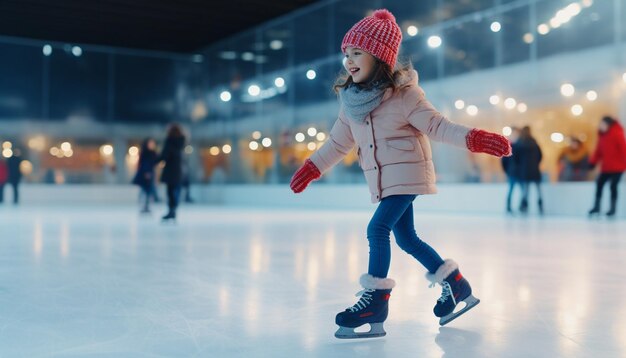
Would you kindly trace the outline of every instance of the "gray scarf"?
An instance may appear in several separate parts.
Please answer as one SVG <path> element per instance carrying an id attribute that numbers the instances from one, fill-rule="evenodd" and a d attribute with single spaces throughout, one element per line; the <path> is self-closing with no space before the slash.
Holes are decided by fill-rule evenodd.
<path id="1" fill-rule="evenodd" d="M 350 119 L 358 123 L 362 123 L 365 121 L 365 117 L 381 103 L 385 92 L 386 86 L 375 86 L 371 89 L 361 89 L 358 85 L 352 84 L 338 92 L 346 114 Z"/>

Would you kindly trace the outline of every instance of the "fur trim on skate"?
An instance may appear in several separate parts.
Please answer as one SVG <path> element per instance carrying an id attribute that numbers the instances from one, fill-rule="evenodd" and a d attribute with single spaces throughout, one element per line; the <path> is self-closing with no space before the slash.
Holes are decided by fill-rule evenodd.
<path id="1" fill-rule="evenodd" d="M 364 289 L 393 289 L 396 283 L 393 279 L 387 278 L 378 278 L 373 276 L 369 274 L 363 274 L 360 278 L 360 283 Z"/>
<path id="2" fill-rule="evenodd" d="M 458 269 L 458 264 L 451 259 L 446 259 L 444 262 L 437 270 L 434 274 L 427 272 L 425 277 L 432 283 L 440 283 L 455 270 Z"/>

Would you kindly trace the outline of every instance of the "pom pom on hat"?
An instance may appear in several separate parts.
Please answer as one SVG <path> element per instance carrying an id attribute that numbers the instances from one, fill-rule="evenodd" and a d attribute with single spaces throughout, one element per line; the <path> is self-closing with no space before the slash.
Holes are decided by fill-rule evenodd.
<path id="1" fill-rule="evenodd" d="M 395 17 L 392 13 L 385 9 L 380 9 L 373 12 L 372 17 L 382 20 L 389 20 L 395 23 L 396 21 Z"/>
<path id="2" fill-rule="evenodd" d="M 346 34 L 343 39 L 341 47 L 343 53 L 347 47 L 354 47 L 359 48 L 369 53 L 380 60 L 388 64 L 392 70 L 395 66 L 400 45 L 402 38 L 402 32 L 396 22 L 394 15 L 386 9 L 380 9 L 373 12 L 371 16 L 367 16 L 355 24 Z"/>

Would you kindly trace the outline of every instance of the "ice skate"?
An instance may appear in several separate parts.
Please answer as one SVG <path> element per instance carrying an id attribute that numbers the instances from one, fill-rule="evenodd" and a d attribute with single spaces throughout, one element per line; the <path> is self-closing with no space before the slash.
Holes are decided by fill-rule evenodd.
<path id="1" fill-rule="evenodd" d="M 527 200 L 523 199 L 520 205 L 519 212 L 522 214 L 527 214 L 528 210 L 528 204 Z"/>
<path id="2" fill-rule="evenodd" d="M 427 277 L 431 282 L 430 288 L 438 283 L 443 289 L 441 297 L 437 300 L 437 304 L 434 308 L 434 314 L 440 318 L 439 324 L 442 326 L 450 322 L 474 307 L 481 301 L 472 295 L 472 289 L 468 282 L 461 274 L 456 263 L 452 260 L 448 259 L 440 266 L 434 274 L 427 273 Z M 464 302 L 465 306 L 460 310 L 455 313 L 455 309 L 460 302 Z"/>
<path id="3" fill-rule="evenodd" d="M 395 281 L 388 278 L 377 278 L 368 274 L 363 274 L 360 279 L 360 283 L 364 289 L 356 294 L 360 296 L 360 300 L 353 306 L 348 308 L 343 312 L 338 313 L 336 317 L 336 324 L 340 327 L 335 333 L 335 338 L 345 339 L 381 337 L 386 335 L 383 324 L 387 317 L 388 313 L 388 302 L 392 289 L 395 285 Z M 370 331 L 366 332 L 356 332 L 355 329 L 366 324 L 370 324 Z"/>
<path id="4" fill-rule="evenodd" d="M 163 223 L 170 222 L 176 222 L 176 215 L 175 213 L 170 211 L 168 214 L 162 217 L 162 221 Z"/>
<path id="5" fill-rule="evenodd" d="M 616 212 L 617 203 L 617 199 L 615 198 L 611 198 L 610 208 L 608 212 L 606 213 L 607 217 L 612 218 L 615 216 Z"/>
<path id="6" fill-rule="evenodd" d="M 590 218 L 596 216 L 598 216 L 600 213 L 600 206 L 601 200 L 598 198 L 596 198 L 595 201 L 593 208 L 588 212 L 588 214 Z"/>

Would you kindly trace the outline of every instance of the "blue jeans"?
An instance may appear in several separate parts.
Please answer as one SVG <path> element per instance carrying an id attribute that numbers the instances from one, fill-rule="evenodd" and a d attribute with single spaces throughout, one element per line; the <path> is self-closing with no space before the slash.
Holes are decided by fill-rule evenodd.
<path id="1" fill-rule="evenodd" d="M 511 203 L 513 191 L 516 184 L 517 186 L 518 182 L 514 177 L 510 176 L 509 175 L 508 180 L 509 185 L 506 203 L 506 208 L 508 212 L 512 211 L 511 207 Z"/>
<path id="2" fill-rule="evenodd" d="M 179 202 L 180 186 L 180 184 L 167 184 L 167 189 L 168 203 L 169 213 L 175 213 Z"/>
<path id="3" fill-rule="evenodd" d="M 414 226 L 413 209 L 412 204 L 417 195 L 394 195 L 382 199 L 367 228 L 367 235 L 370 249 L 368 274 L 380 278 L 387 277 L 391 259 L 390 234 L 392 229 L 399 247 L 417 259 L 430 273 L 434 273 L 444 262 L 434 249 L 420 239 L 416 234 Z"/>

